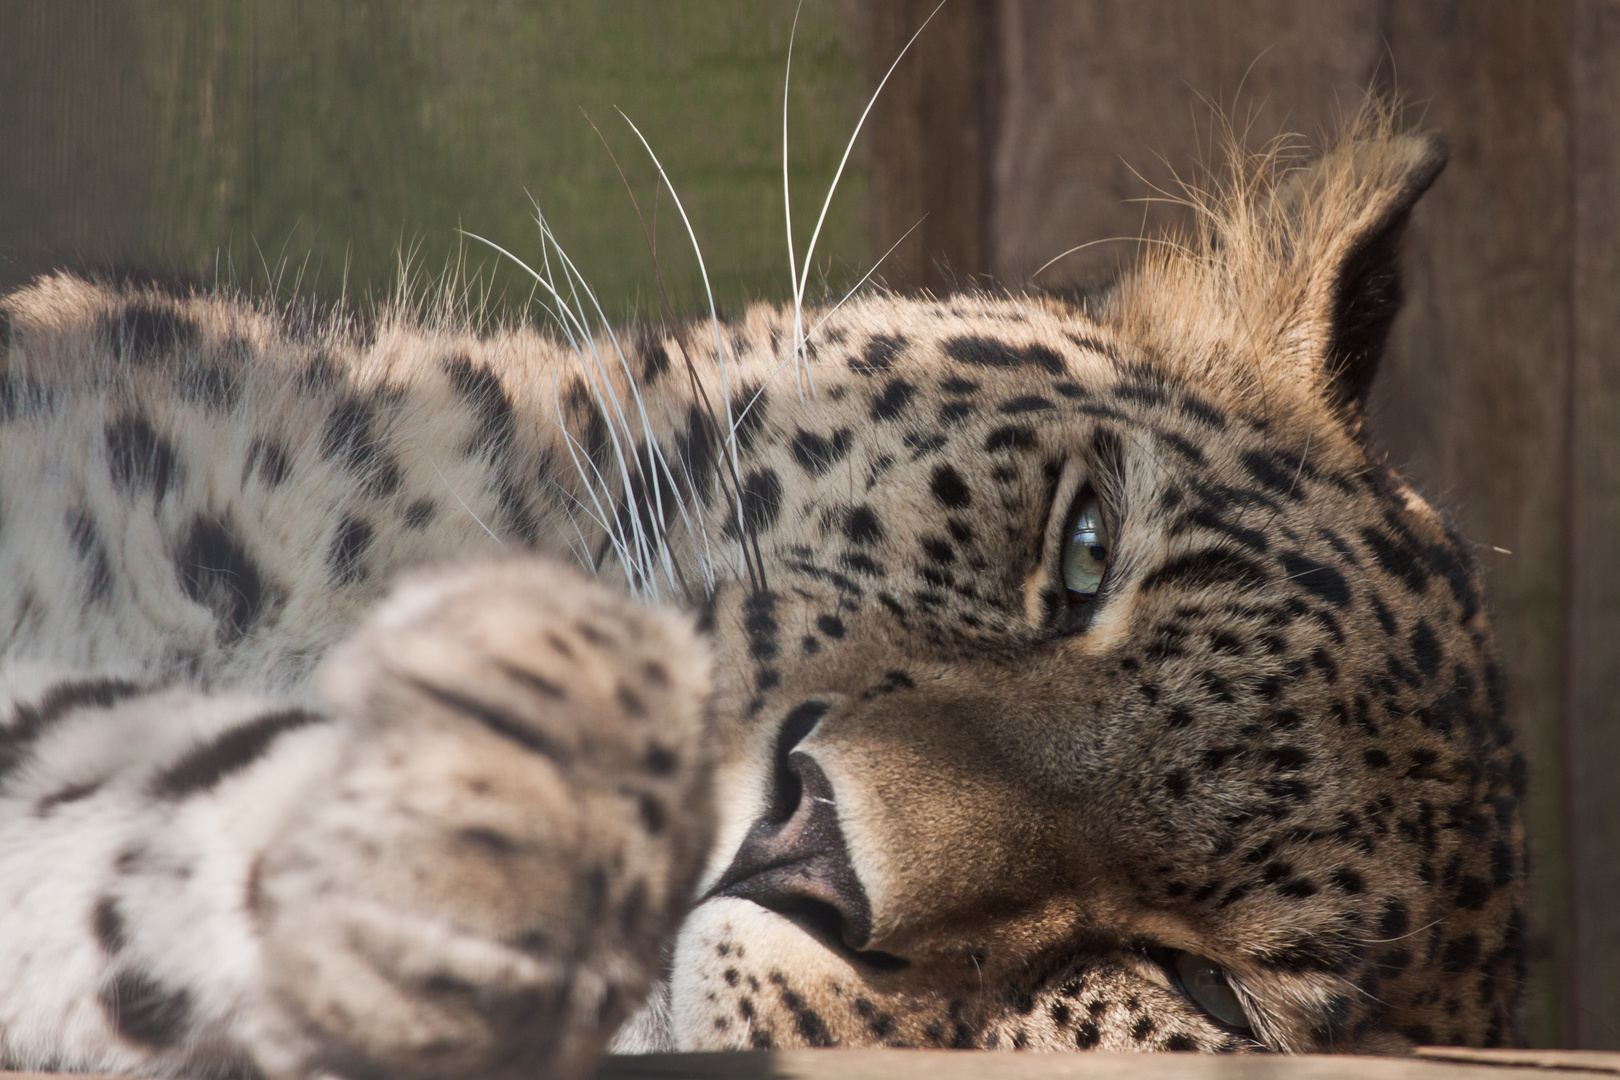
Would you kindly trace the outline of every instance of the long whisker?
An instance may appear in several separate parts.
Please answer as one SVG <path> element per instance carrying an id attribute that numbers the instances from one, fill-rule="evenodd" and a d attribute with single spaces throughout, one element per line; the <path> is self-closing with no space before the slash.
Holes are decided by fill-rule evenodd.
<path id="1" fill-rule="evenodd" d="M 600 474 L 589 454 L 582 451 L 564 423 L 560 397 L 553 374 L 553 402 L 559 429 L 576 472 L 581 478 L 595 510 L 585 510 L 600 527 L 622 562 L 628 566 L 628 550 L 618 531 L 616 515 L 609 514 L 598 499 L 595 488 L 581 461 L 581 457 L 591 464 L 591 471 L 597 473 L 597 480 L 601 480 Z M 581 566 L 594 572 L 596 566 L 587 546 Z M 581 535 L 581 543 L 586 543 Z M 604 482 L 603 491 L 607 490 Z"/>
<path id="2" fill-rule="evenodd" d="M 565 252 L 558 248 L 558 253 L 566 268 L 576 277 L 592 304 L 617 357 L 638 411 L 649 456 L 647 472 L 653 471 L 654 458 L 669 480 L 676 507 L 690 532 L 695 533 L 684 502 L 679 497 L 673 474 L 658 442 L 639 385 L 620 344 L 595 295 Z M 659 554 L 671 585 L 676 587 L 679 574 L 674 565 L 667 541 L 660 535 Z M 664 521 L 663 495 L 660 486 L 655 483 L 652 488 L 658 521 Z M 620 409 L 619 418 L 629 432 L 629 426 Z M 637 466 L 639 473 L 642 467 L 638 459 Z"/>
<path id="3" fill-rule="evenodd" d="M 634 542 L 635 561 L 625 567 L 637 590 L 653 598 L 658 594 L 654 574 L 654 553 L 656 548 L 668 549 L 661 540 L 648 535 L 641 516 L 632 505 L 635 488 L 631 472 L 632 460 L 637 474 L 642 472 L 639 456 L 634 450 L 634 435 L 594 336 L 583 335 L 589 354 L 595 365 L 594 374 L 584 362 L 585 352 L 579 355 L 608 427 L 620 475 L 625 520 L 620 525 Z M 561 246 L 536 205 L 535 210 L 543 238 L 556 253 L 574 304 L 573 316 L 582 329 L 590 324 L 580 296 L 582 291 L 596 311 L 601 325 L 606 326 L 607 321 L 588 284 Z M 677 583 L 667 557 L 664 561 L 667 579 L 673 588 Z"/>
<path id="4" fill-rule="evenodd" d="M 790 267 L 790 287 L 795 290 L 793 349 L 790 355 L 794 359 L 796 376 L 799 370 L 797 359 L 800 354 L 800 343 L 803 339 L 802 326 L 802 309 L 797 299 L 798 271 L 794 247 L 789 170 L 788 108 L 792 58 L 797 26 L 802 9 L 802 0 L 796 7 L 787 50 L 782 96 L 782 168 L 784 209 L 787 245 Z M 804 380 L 796 377 L 802 399 Z"/>
<path id="5" fill-rule="evenodd" d="M 806 341 L 840 308 L 859 291 L 894 250 L 921 224 L 921 219 L 905 232 L 841 299 L 828 310 L 823 313 L 821 317 L 803 336 Z M 789 359 L 781 361 L 737 415 L 740 424 L 774 379 L 788 363 L 793 362 L 794 356 L 790 354 Z"/>
<path id="6" fill-rule="evenodd" d="M 794 296 L 796 329 L 800 323 L 803 300 L 816 246 L 833 198 L 857 139 L 870 113 L 887 82 L 913 44 L 948 0 L 941 0 L 913 34 L 891 64 L 871 96 L 851 134 L 827 194 L 805 253 L 802 270 L 795 287 Z M 803 350 L 803 341 L 795 340 L 795 350 Z M 806 370 L 808 374 L 808 360 L 806 356 Z"/>
<path id="7" fill-rule="evenodd" d="M 732 413 L 724 348 L 712 289 L 695 231 L 680 199 L 661 162 L 640 130 L 622 110 L 617 110 L 636 135 L 656 167 L 662 180 L 669 189 L 693 247 L 698 263 L 709 307 L 716 348 L 716 356 L 721 378 L 721 394 L 726 420 L 726 430 L 723 445 L 729 452 L 739 539 L 739 555 L 743 564 L 740 568 L 751 578 L 756 589 L 765 589 L 763 562 L 756 557 L 749 559 L 747 519 L 743 512 L 739 457 L 736 442 L 736 427 Z"/>
<path id="8" fill-rule="evenodd" d="M 838 302 L 822 314 L 821 318 L 806 332 L 806 339 L 817 330 L 864 286 L 882 264 L 922 223 L 923 218 L 919 220 L 897 239 L 862 277 Z"/>
<path id="9" fill-rule="evenodd" d="M 473 510 L 455 489 L 448 479 L 431 458 L 427 458 L 429 464 L 456 500 L 473 520 L 499 545 L 505 547 L 504 542 L 500 538 Z"/>
<path id="10" fill-rule="evenodd" d="M 1165 239 L 1142 236 L 1136 237 L 1119 236 L 1093 240 L 1070 248 L 1053 257 L 1043 264 L 1029 275 L 1031 280 L 1053 265 L 1072 254 L 1099 244 L 1117 242 L 1158 243 L 1178 250 L 1184 246 Z"/>
<path id="11" fill-rule="evenodd" d="M 666 320 L 672 325 L 676 321 L 672 305 L 669 298 L 658 259 L 656 238 L 657 218 L 657 198 L 660 185 L 655 187 L 653 219 L 651 232 L 634 192 L 610 145 L 588 112 L 581 106 L 581 112 L 597 135 L 614 166 L 630 198 L 652 258 L 653 269 L 662 307 Z"/>
<path id="12" fill-rule="evenodd" d="M 463 230 L 463 235 L 487 245 L 510 260 L 530 275 L 556 302 L 557 308 L 552 311 L 578 359 L 604 418 L 609 420 L 608 427 L 627 493 L 630 489 L 623 451 L 616 429 L 602 399 L 603 395 L 580 346 L 580 340 L 589 341 L 588 327 L 580 315 L 571 309 L 551 278 L 550 255 L 545 249 L 549 231 L 541 218 L 542 248 L 545 258 L 546 273 L 542 275 L 513 253 L 484 237 Z M 559 429 L 563 433 L 576 469 L 590 494 L 609 541 L 631 578 L 632 588 L 639 588 L 636 570 L 643 563 L 632 558 L 628 539 L 622 535 L 616 515 L 607 513 L 596 496 L 596 483 L 611 500 L 611 489 L 587 453 L 584 457 L 596 474 L 594 485 L 591 474 L 585 470 L 579 456 L 574 453 L 572 436 L 567 432 L 559 397 L 555 406 Z"/>

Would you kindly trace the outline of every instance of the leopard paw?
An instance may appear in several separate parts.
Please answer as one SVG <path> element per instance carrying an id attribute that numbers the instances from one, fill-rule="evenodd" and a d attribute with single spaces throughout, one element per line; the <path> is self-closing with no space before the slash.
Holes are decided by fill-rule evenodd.
<path id="1" fill-rule="evenodd" d="M 284 1076 L 503 1077 L 581 1074 L 657 972 L 662 942 L 684 910 L 710 831 L 706 721 L 710 659 L 686 618 L 641 606 L 555 564 L 514 561 L 419 578 L 400 588 L 353 638 L 327 659 L 318 684 L 352 734 L 327 790 L 317 792 L 257 864 L 248 899 L 263 934 L 263 1006 L 250 1027 L 255 1055 L 270 1072 Z"/>

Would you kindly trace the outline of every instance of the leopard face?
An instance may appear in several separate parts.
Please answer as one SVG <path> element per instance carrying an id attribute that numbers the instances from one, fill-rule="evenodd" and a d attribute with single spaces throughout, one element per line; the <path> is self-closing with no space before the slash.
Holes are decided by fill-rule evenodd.
<path id="1" fill-rule="evenodd" d="M 739 446 L 732 530 L 754 548 L 750 577 L 713 593 L 708 610 L 722 665 L 718 840 L 675 951 L 670 993 L 676 1042 L 691 1048 L 853 1045 L 1140 1049 L 1386 1051 L 1429 1041 L 1495 1045 L 1511 1038 L 1521 941 L 1523 769 L 1503 720 L 1502 686 L 1470 548 L 1413 490 L 1368 454 L 1360 406 L 1398 298 L 1395 243 L 1411 206 L 1444 160 L 1432 141 L 1388 138 L 1349 144 L 1269 197 L 1216 220 L 1210 248 L 1151 262 L 1086 309 L 1031 298 L 867 299 L 835 313 L 818 339 L 815 396 L 774 390 Z M 756 319 L 756 336 L 779 342 L 791 319 Z"/>

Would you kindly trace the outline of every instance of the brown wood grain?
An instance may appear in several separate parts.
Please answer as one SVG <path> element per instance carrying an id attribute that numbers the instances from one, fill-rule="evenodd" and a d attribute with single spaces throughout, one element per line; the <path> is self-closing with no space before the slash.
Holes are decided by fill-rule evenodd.
<path id="1" fill-rule="evenodd" d="M 1570 403 L 1570 575 L 1567 776 L 1568 832 L 1574 955 L 1580 959 L 1573 971 L 1571 996 L 1576 1005 L 1572 1045 L 1620 1047 L 1620 782 L 1620 511 L 1620 204 L 1620 1 L 1576 0 L 1572 22 L 1573 226 L 1574 247 L 1573 358 Z"/>
<path id="2" fill-rule="evenodd" d="M 899 244 L 882 266 L 879 278 L 894 288 L 942 291 L 971 280 L 988 269 L 984 241 L 987 154 L 985 125 L 992 77 L 991 0 L 955 0 L 940 7 L 938 0 L 876 0 L 867 6 L 872 42 L 869 52 L 874 87 L 932 11 L 933 17 L 889 79 L 871 115 L 872 254 L 875 258 Z"/>
<path id="3" fill-rule="evenodd" d="M 1390 6 L 1385 26 L 1399 86 L 1426 127 L 1443 133 L 1452 151 L 1448 170 L 1415 219 L 1409 256 L 1410 300 L 1373 399 L 1375 440 L 1425 492 L 1459 519 L 1483 566 L 1510 693 L 1510 712 L 1533 770 L 1528 812 L 1532 844 L 1534 991 L 1529 1034 L 1538 1045 L 1620 1045 L 1576 1042 L 1572 978 L 1577 966 L 1620 963 L 1620 956 L 1583 956 L 1572 949 L 1563 849 L 1561 784 L 1568 501 L 1567 421 L 1572 253 L 1567 71 L 1571 29 L 1567 4 L 1424 0 Z"/>
<path id="4" fill-rule="evenodd" d="M 1040 275 L 1039 285 L 1086 282 L 1135 257 L 1135 237 L 1185 219 L 1185 210 L 1161 198 L 1213 157 L 1218 111 L 1258 143 L 1280 131 L 1319 137 L 1373 86 L 1406 100 L 1408 122 L 1442 133 L 1453 151 L 1448 171 L 1418 209 L 1409 241 L 1409 299 L 1371 404 L 1373 442 L 1479 544 L 1511 691 L 1511 711 L 1532 766 L 1533 966 L 1527 1033 L 1537 1044 L 1620 1048 L 1620 788 L 1611 778 L 1620 768 L 1619 684 L 1612 658 L 1620 626 L 1617 383 L 1616 163 L 1616 1 L 1425 0 L 1308 4 L 1277 0 L 1139 0 L 998 0 L 993 107 L 980 124 L 991 136 L 985 260 L 996 277 L 1017 287 L 1050 258 L 1079 243 L 1117 238 L 1068 255 Z"/>
<path id="5" fill-rule="evenodd" d="M 1038 285 L 1085 282 L 1135 257 L 1135 239 L 1186 217 L 1163 198 L 1179 196 L 1177 178 L 1195 180 L 1198 163 L 1214 161 L 1220 111 L 1258 132 L 1298 132 L 1310 138 L 1334 127 L 1341 111 L 1355 108 L 1383 56 L 1375 0 L 1309 5 L 1285 0 L 1150 0 L 1126 5 L 1106 0 L 1001 0 L 998 17 L 1000 107 L 996 116 L 989 217 L 989 268 L 1007 284 L 1020 285 L 1046 261 L 1077 244 L 1105 241 L 1066 257 L 1040 275 Z"/>
<path id="6" fill-rule="evenodd" d="M 1591 1055 L 1583 1062 L 1533 1065 L 1484 1053 L 1466 1062 L 1390 1057 L 1309 1055 L 1229 1055 L 1094 1053 L 1056 1054 L 1007 1054 L 955 1051 L 824 1050 L 780 1052 L 772 1055 L 773 1074 L 786 1080 L 979 1080 L 1090 1080 L 1121 1076 L 1133 1080 L 1525 1080 L 1552 1075 L 1598 1078 L 1620 1068 L 1620 1055 Z"/>
<path id="7" fill-rule="evenodd" d="M 1427 1060 L 1486 1065 L 1620 1074 L 1620 1054 L 1595 1051 L 1526 1049 L 1481 1049 L 1458 1047 L 1418 1047 L 1413 1052 L 1413 1056 Z"/>
<path id="8" fill-rule="evenodd" d="M 6 33 L 12 43 L 22 42 L 38 62 L 27 70 L 5 49 L 7 62 L 0 64 L 0 145 L 6 152 L 0 171 L 0 286 L 14 284 L 26 273 L 41 270 L 49 259 L 82 254 L 121 254 L 135 244 L 151 206 L 151 176 L 144 166 L 155 116 L 154 104 L 145 90 L 134 50 L 112 47 L 141 35 L 132 11 L 97 0 L 72 6 L 14 2 L 4 6 Z M 106 58 L 92 69 L 82 59 L 93 54 Z"/>
<path id="9" fill-rule="evenodd" d="M 1117 1076 L 1139 1080 L 1522 1080 L 1559 1075 L 1571 1078 L 1612 1076 L 1620 1070 L 1620 1054 L 1519 1054 L 1496 1051 L 1465 1052 L 1447 1059 L 1443 1050 L 1428 1058 L 1307 1055 L 1226 1055 L 1102 1053 L 1006 1053 L 967 1051 L 870 1049 L 866 1050 L 817 1050 L 685 1055 L 667 1054 L 605 1059 L 597 1074 L 598 1080 L 695 1080 L 700 1077 L 733 1080 L 1000 1080 L 1101 1080 Z"/>

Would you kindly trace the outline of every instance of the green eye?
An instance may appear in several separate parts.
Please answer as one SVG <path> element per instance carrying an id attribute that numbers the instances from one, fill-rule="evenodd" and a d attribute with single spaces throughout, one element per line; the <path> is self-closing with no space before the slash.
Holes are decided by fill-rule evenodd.
<path id="1" fill-rule="evenodd" d="M 1096 497 L 1087 497 L 1078 510 L 1070 527 L 1063 554 L 1062 571 L 1065 587 L 1071 592 L 1087 598 L 1095 596 L 1100 587 L 1111 552 L 1111 540 Z"/>

